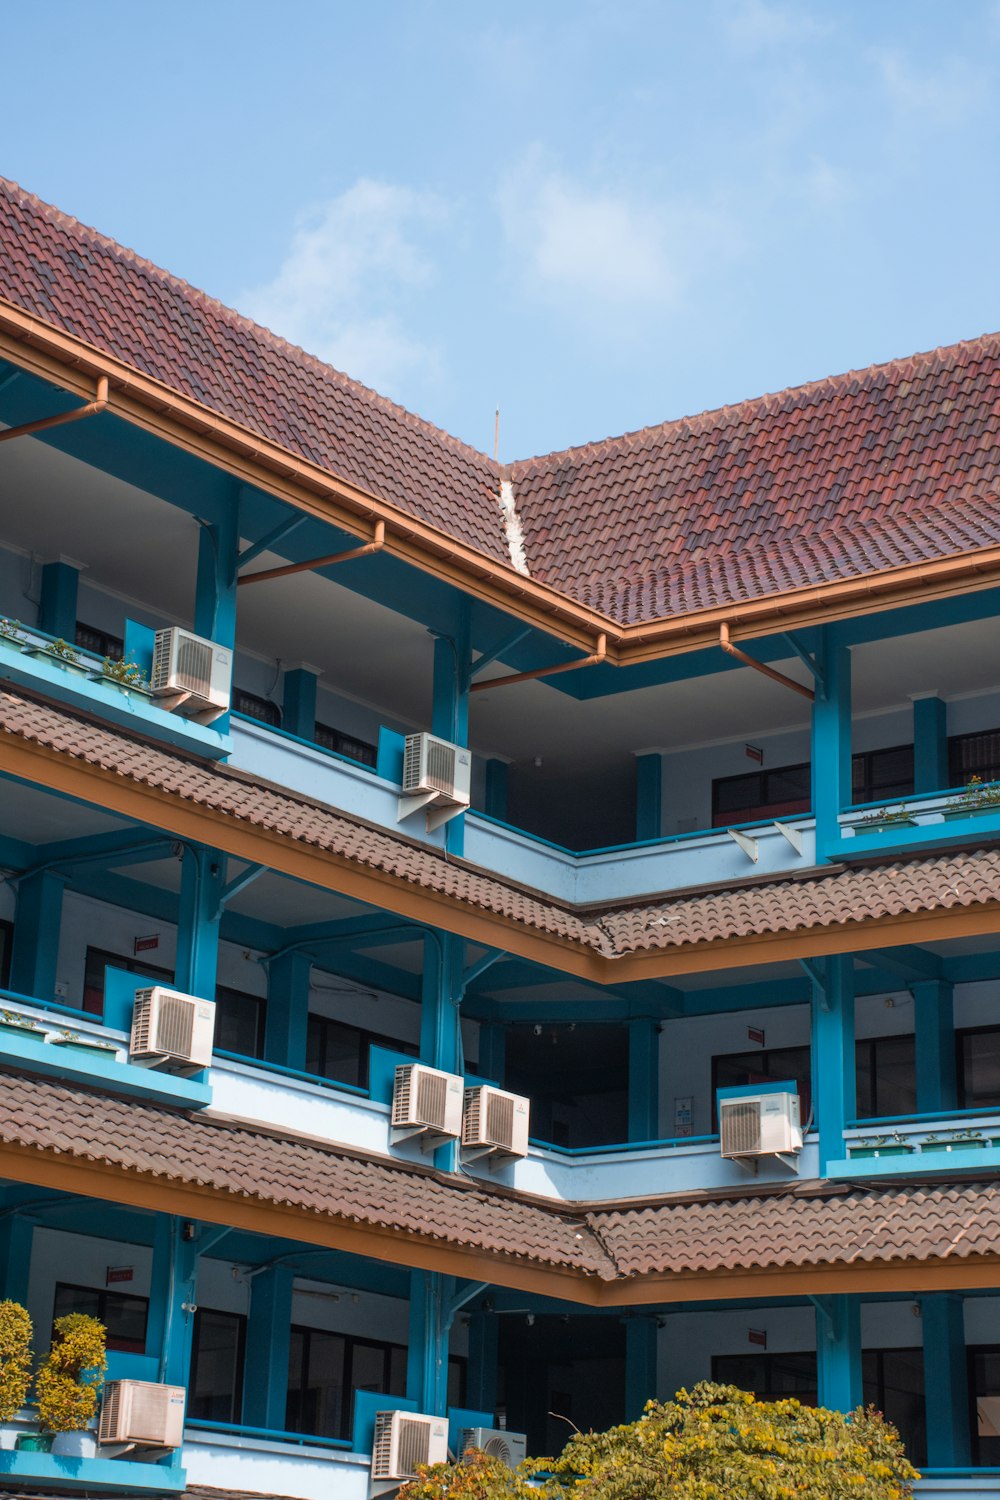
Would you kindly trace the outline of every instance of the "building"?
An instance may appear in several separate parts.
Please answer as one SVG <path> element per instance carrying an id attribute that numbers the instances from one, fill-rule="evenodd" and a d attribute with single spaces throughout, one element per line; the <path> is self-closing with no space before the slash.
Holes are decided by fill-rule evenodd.
<path id="1" fill-rule="evenodd" d="M 1000 1493 L 1000 951 L 1000 801 L 987 787 L 1000 773 L 1000 335 L 503 468 L 6 182 L 0 210 L 0 616 L 0 746 L 0 939 L 3 962 L 0 1261 L 5 1295 L 27 1302 L 41 1343 L 60 1312 L 95 1311 L 109 1327 L 111 1376 L 186 1388 L 183 1448 L 130 1454 L 78 1438 L 78 1457 L 14 1451 L 6 1428 L 0 1474 L 28 1495 L 50 1483 L 118 1494 L 236 1491 L 313 1500 L 367 1496 L 375 1413 L 408 1410 L 476 1425 L 527 1433 L 529 1452 L 560 1447 L 568 1429 L 637 1415 L 646 1398 L 710 1376 L 847 1409 L 871 1399 L 898 1423 L 935 1496 Z M 531 1101 L 527 1153 L 481 1153 L 444 1134 L 407 1135 L 390 1124 L 395 1071 L 415 1063 Z M 147 1067 L 128 1052 L 136 993 L 159 985 L 217 1006 L 210 1066 Z M 101 667 L 132 658 L 150 675 L 155 632 L 172 626 L 214 643 L 219 692 L 142 694 Z M 405 736 L 422 731 L 457 747 L 426 794 L 402 794 Z M 763 1139 L 753 1132 L 789 1096 L 798 1096 L 805 1139 Z M 743 1130 L 743 1157 L 720 1152 L 718 1093 Z M 465 770 L 471 750 L 471 804 L 433 795 Z"/>

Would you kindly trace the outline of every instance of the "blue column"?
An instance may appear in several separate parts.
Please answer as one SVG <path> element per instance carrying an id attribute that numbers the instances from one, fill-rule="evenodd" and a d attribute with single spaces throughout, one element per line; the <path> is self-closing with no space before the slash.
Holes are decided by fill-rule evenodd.
<path id="1" fill-rule="evenodd" d="M 832 626 L 822 627 L 821 645 L 817 657 L 823 680 L 816 679 L 812 721 L 812 798 L 816 824 L 817 860 L 828 858 L 828 847 L 839 840 L 838 813 L 851 803 L 851 662 L 849 649 L 837 644 Z"/>
<path id="2" fill-rule="evenodd" d="M 492 1080 L 502 1086 L 505 1078 L 506 1027 L 496 1022 L 481 1022 L 479 1028 L 479 1047 L 478 1070 L 481 1077 Z"/>
<path id="3" fill-rule="evenodd" d="M 815 962 L 816 975 L 812 982 L 811 1035 L 812 1108 L 819 1133 L 820 1173 L 825 1174 L 831 1161 L 842 1160 L 845 1154 L 844 1135 L 847 1120 L 856 1117 L 856 1081 L 854 1015 L 853 966 L 850 955 L 836 955 Z"/>
<path id="4" fill-rule="evenodd" d="M 508 762 L 498 758 L 491 758 L 486 761 L 485 774 L 485 811 L 488 815 L 501 821 L 508 821 L 508 793 L 509 771 Z"/>
<path id="5" fill-rule="evenodd" d="M 947 730 L 947 704 L 935 695 L 913 698 L 914 776 L 914 789 L 916 793 L 944 790 L 949 786 Z"/>
<path id="6" fill-rule="evenodd" d="M 446 1411 L 449 1337 L 446 1325 L 446 1305 L 453 1293 L 455 1279 L 438 1273 L 413 1270 L 410 1275 L 410 1310 L 406 1397 L 415 1401 L 420 1412 L 435 1415 L 444 1415 Z"/>
<path id="7" fill-rule="evenodd" d="M 636 755 L 636 805 L 635 836 L 637 841 L 656 839 L 662 834 L 662 802 L 663 756 L 656 752 L 644 752 Z"/>
<path id="8" fill-rule="evenodd" d="M 13 1300 L 24 1305 L 27 1299 L 30 1264 L 33 1244 L 34 1223 L 30 1218 L 19 1212 L 11 1211 L 0 1222 L 0 1298 Z"/>
<path id="9" fill-rule="evenodd" d="M 930 1113 L 957 1108 L 957 1064 L 953 1012 L 953 986 L 946 981 L 929 980 L 910 984 L 914 1000 L 917 1095 L 917 1109 L 919 1113 Z"/>
<path id="10" fill-rule="evenodd" d="M 199 846 L 184 849 L 179 904 L 177 943 L 176 984 L 181 991 L 208 999 L 215 997 L 222 894 L 225 882 L 226 857 L 216 851 Z"/>
<path id="11" fill-rule="evenodd" d="M 647 1401 L 655 1397 L 657 1392 L 657 1346 L 658 1330 L 655 1316 L 637 1315 L 626 1319 L 626 1370 L 625 1421 L 633 1421 L 641 1417 Z"/>
<path id="12" fill-rule="evenodd" d="M 496 1397 L 498 1348 L 498 1319 L 495 1313 L 487 1311 L 475 1311 L 470 1315 L 468 1337 L 467 1405 L 470 1409 L 486 1412 L 496 1411 Z"/>
<path id="13" fill-rule="evenodd" d="M 921 1296 L 926 1421 L 929 1468 L 962 1468 L 971 1463 L 970 1400 L 962 1297 L 951 1293 L 931 1293 Z"/>
<path id="14" fill-rule="evenodd" d="M 440 932 L 425 939 L 421 1005 L 420 1059 L 429 1065 L 453 1073 L 463 1072 L 462 1066 L 459 1009 L 463 991 L 464 940 L 453 935 Z"/>
<path id="15" fill-rule="evenodd" d="M 44 564 L 41 570 L 41 586 L 38 623 L 40 629 L 55 637 L 59 637 L 71 644 L 75 641 L 78 604 L 78 589 L 80 569 L 78 565 L 60 560 Z"/>
<path id="16" fill-rule="evenodd" d="M 819 1405 L 829 1409 L 847 1413 L 862 1405 L 863 1399 L 860 1317 L 860 1305 L 857 1297 L 849 1294 L 834 1294 L 816 1298 L 816 1331 Z"/>
<path id="17" fill-rule="evenodd" d="M 311 959 L 301 952 L 293 951 L 272 960 L 268 967 L 268 992 L 265 1031 L 265 1055 L 267 1059 L 280 1065 L 302 1070 L 305 1066 Z"/>
<path id="18" fill-rule="evenodd" d="M 10 970 L 10 987 L 12 991 L 44 1001 L 53 1001 L 55 997 L 63 896 L 65 878 L 50 869 L 22 877 L 18 884 Z"/>
<path id="19" fill-rule="evenodd" d="M 237 595 L 237 562 L 239 546 L 239 495 L 234 493 L 220 520 L 212 524 L 203 523 L 200 529 L 194 619 L 194 632 L 235 652 Z M 214 720 L 214 728 L 223 734 L 229 730 L 229 713 Z"/>
<path id="20" fill-rule="evenodd" d="M 187 1386 L 189 1375 L 194 1315 L 196 1301 L 198 1225 L 173 1216 L 161 1215 L 155 1223 L 150 1297 L 146 1337 L 146 1354 L 159 1358 L 161 1382 Z"/>
<path id="21" fill-rule="evenodd" d="M 628 1021 L 628 1137 L 630 1141 L 651 1141 L 659 1138 L 659 1023 L 651 1018 L 640 1018 Z"/>
<path id="22" fill-rule="evenodd" d="M 246 1352 L 242 1422 L 247 1426 L 284 1431 L 286 1423 L 289 1353 L 292 1310 L 293 1273 L 287 1266 L 273 1266 L 254 1276 L 251 1286 L 250 1306 L 246 1334 Z"/>
<path id="23" fill-rule="evenodd" d="M 315 733 L 317 694 L 317 684 L 320 669 L 302 665 L 285 671 L 283 685 L 282 729 L 305 740 L 313 740 Z"/>
<path id="24" fill-rule="evenodd" d="M 463 606 L 454 636 L 437 636 L 434 642 L 432 720 L 432 734 L 464 747 L 468 745 L 469 697 L 471 678 L 470 620 L 468 606 Z M 450 853 L 462 854 L 464 847 L 464 813 L 446 824 L 446 847 Z"/>

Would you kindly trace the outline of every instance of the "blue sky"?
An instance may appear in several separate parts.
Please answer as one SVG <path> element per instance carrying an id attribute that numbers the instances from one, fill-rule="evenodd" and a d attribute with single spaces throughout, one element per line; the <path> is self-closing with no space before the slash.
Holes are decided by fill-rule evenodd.
<path id="1" fill-rule="evenodd" d="M 0 171 L 472 443 L 491 450 L 494 406 L 500 402 L 502 459 L 568 446 L 1000 328 L 1000 0 L 507 0 L 490 6 L 454 0 L 173 0 L 168 4 L 46 2 L 4 8 L 4 118 Z"/>

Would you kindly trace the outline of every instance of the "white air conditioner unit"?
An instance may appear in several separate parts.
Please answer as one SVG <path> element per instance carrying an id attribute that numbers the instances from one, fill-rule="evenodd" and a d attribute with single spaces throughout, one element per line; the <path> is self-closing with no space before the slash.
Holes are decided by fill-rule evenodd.
<path id="1" fill-rule="evenodd" d="M 417 1063 L 400 1065 L 395 1070 L 391 1121 L 394 1141 L 423 1134 L 427 1148 L 442 1138 L 456 1138 L 462 1134 L 463 1078 Z"/>
<path id="2" fill-rule="evenodd" d="M 489 1153 L 499 1156 L 522 1157 L 527 1155 L 530 1106 L 528 1099 L 488 1085 L 481 1085 L 465 1089 L 462 1131 L 462 1149 L 479 1155 Z"/>
<path id="3" fill-rule="evenodd" d="M 385 1411 L 376 1414 L 371 1476 L 373 1480 L 403 1480 L 414 1477 L 417 1464 L 431 1464 L 447 1462 L 448 1424 L 446 1418 L 401 1411 Z"/>
<path id="4" fill-rule="evenodd" d="M 463 1456 L 471 1449 L 481 1450 L 490 1456 L 498 1459 L 513 1470 L 526 1458 L 526 1435 L 505 1430 L 476 1427 L 462 1428 L 460 1450 Z"/>
<path id="5" fill-rule="evenodd" d="M 103 1444 L 130 1444 L 171 1449 L 182 1445 L 186 1393 L 183 1387 L 126 1379 L 105 1384 L 98 1433 L 98 1443 Z"/>
<path id="6" fill-rule="evenodd" d="M 130 1058 L 146 1065 L 178 1070 L 193 1070 L 209 1066 L 212 1060 L 216 1006 L 214 1002 L 177 992 L 161 985 L 136 990 L 130 1044 Z"/>
<path id="7" fill-rule="evenodd" d="M 428 808 L 427 825 L 429 831 L 441 825 L 470 805 L 472 756 L 470 750 L 426 733 L 406 735 L 404 749 L 403 794 L 399 801 L 397 821 L 401 821 L 422 808 Z"/>
<path id="8" fill-rule="evenodd" d="M 155 631 L 151 686 L 155 696 L 183 695 L 178 704 L 182 711 L 194 713 L 211 709 L 218 715 L 230 707 L 233 654 L 229 649 L 180 628 L 170 627 Z"/>
<path id="9" fill-rule="evenodd" d="M 803 1147 L 798 1094 L 792 1092 L 776 1091 L 725 1096 L 719 1099 L 719 1113 L 721 1156 L 739 1161 L 756 1170 L 756 1158 L 771 1156 L 782 1158 L 797 1155 Z"/>

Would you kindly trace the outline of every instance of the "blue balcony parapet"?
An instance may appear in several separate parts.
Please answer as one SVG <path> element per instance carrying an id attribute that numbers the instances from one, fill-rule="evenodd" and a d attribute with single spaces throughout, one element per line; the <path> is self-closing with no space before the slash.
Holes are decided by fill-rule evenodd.
<path id="1" fill-rule="evenodd" d="M 350 1442 L 222 1424 L 190 1421 L 186 1424 L 183 1454 L 189 1486 L 251 1494 L 293 1495 L 303 1500 L 368 1500 L 371 1453 L 352 1452 Z"/>
<path id="2" fill-rule="evenodd" d="M 183 1466 L 180 1453 L 171 1454 L 158 1461 L 137 1461 L 128 1457 L 114 1458 L 102 1454 L 92 1431 L 58 1434 L 55 1441 L 56 1451 L 47 1453 L 19 1450 L 14 1447 L 18 1435 L 33 1432 L 33 1426 L 20 1418 L 0 1428 L 0 1478 L 61 1493 L 106 1494 L 115 1496 L 179 1494 L 185 1489 L 188 1477 Z"/>
<path id="3" fill-rule="evenodd" d="M 924 1468 L 921 1472 L 921 1478 L 914 1486 L 915 1496 L 933 1496 L 935 1500 L 977 1500 L 977 1497 L 1000 1496 L 1000 1468 L 938 1469 Z"/>
<path id="4" fill-rule="evenodd" d="M 949 1111 L 920 1116 L 892 1117 L 855 1123 L 844 1133 L 845 1157 L 830 1163 L 828 1175 L 841 1179 L 869 1178 L 874 1176 L 913 1177 L 994 1174 L 1000 1169 L 1000 1112 L 992 1110 Z"/>
<path id="5" fill-rule="evenodd" d="M 913 854 L 963 843 L 992 842 L 1000 838 L 1000 806 L 971 810 L 961 805 L 959 788 L 897 799 L 887 804 L 859 805 L 848 810 L 840 816 L 838 837 L 819 852 L 827 859 L 848 861 L 880 854 Z M 884 808 L 893 816 L 880 827 L 874 816 Z"/>
<path id="6" fill-rule="evenodd" d="M 99 672 L 103 660 L 80 648 L 74 648 L 84 671 L 75 671 L 59 664 L 50 657 L 31 654 L 5 637 L 0 637 L 0 678 L 30 688 L 71 708 L 98 715 L 112 724 L 212 759 L 220 759 L 229 753 L 229 738 L 215 729 L 166 711 L 145 694 L 110 684 L 93 674 Z M 43 645 L 52 638 L 32 629 L 25 645 Z"/>

